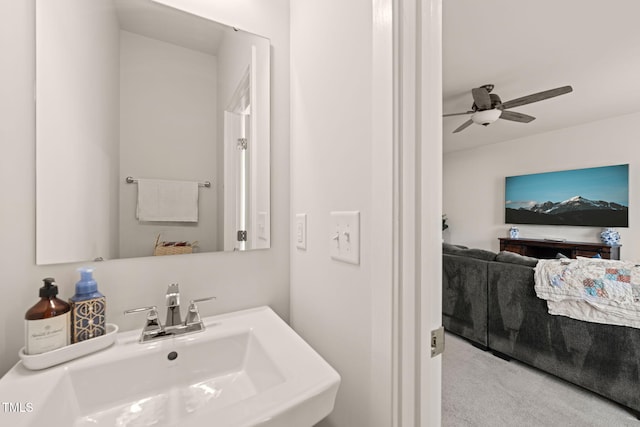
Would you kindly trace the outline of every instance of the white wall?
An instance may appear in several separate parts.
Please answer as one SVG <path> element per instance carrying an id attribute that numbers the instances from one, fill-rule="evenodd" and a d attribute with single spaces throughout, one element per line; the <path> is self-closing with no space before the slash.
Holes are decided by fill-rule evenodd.
<path id="1" fill-rule="evenodd" d="M 114 7 L 110 0 L 88 2 L 81 0 L 63 0 L 56 2 L 38 1 L 37 32 L 37 121 L 38 147 L 36 161 L 38 168 L 36 189 L 38 193 L 37 238 L 37 259 L 40 264 L 67 262 L 80 259 L 111 258 L 117 256 L 118 236 L 117 230 L 118 206 L 117 184 L 118 162 L 118 113 L 119 91 L 118 24 Z M 96 42 L 103 49 L 94 49 Z M 77 34 L 86 35 L 78 39 Z"/>
<path id="2" fill-rule="evenodd" d="M 259 0 L 218 0 L 205 2 L 210 14 L 222 22 L 233 24 L 272 39 L 272 59 L 272 245 L 270 250 L 241 253 L 220 253 L 108 261 L 97 265 L 95 276 L 107 300 L 107 321 L 116 323 L 125 330 L 141 327 L 143 319 L 139 317 L 124 317 L 121 312 L 128 308 L 152 304 L 163 305 L 167 285 L 173 281 L 180 282 L 184 301 L 201 296 L 216 295 L 218 300 L 201 306 L 203 314 L 207 315 L 267 304 L 285 319 L 289 318 L 289 8 L 287 0 L 263 1 Z M 0 158 L 0 234 L 6 243 L 0 247 L 0 269 L 3 275 L 0 285 L 0 294 L 5 302 L 0 313 L 0 374 L 6 372 L 18 359 L 18 351 L 24 344 L 22 320 L 27 309 L 36 302 L 41 279 L 52 275 L 58 280 L 63 297 L 70 296 L 78 276 L 75 270 L 80 264 L 68 264 L 40 267 L 35 265 L 35 147 L 33 86 L 34 78 L 34 1 L 0 1 L 0 41 L 2 78 L 0 85 L 0 138 L 3 154 Z"/>
<path id="3" fill-rule="evenodd" d="M 120 178 L 118 185 L 120 192 L 120 258 L 151 255 L 158 233 L 163 241 L 198 241 L 199 251 L 206 252 L 218 250 L 217 194 L 221 189 L 216 173 L 218 156 L 222 155 L 216 143 L 218 136 L 217 91 L 217 58 L 211 55 L 124 31 L 120 31 L 120 145 Z M 145 178 L 208 182 L 214 183 L 210 188 L 200 187 L 198 197 L 198 223 L 144 223 L 136 220 L 137 186 L 125 183 L 126 176 Z"/>
<path id="4" fill-rule="evenodd" d="M 621 164 L 629 164 L 629 228 L 617 228 L 621 235 L 621 259 L 640 260 L 640 196 L 637 185 L 640 175 L 640 128 L 636 125 L 640 119 L 639 112 L 534 136 L 473 149 L 444 154 L 443 212 L 447 214 L 450 227 L 445 234 L 445 240 L 453 243 L 499 251 L 498 237 L 508 237 L 509 224 L 504 224 L 504 180 L 505 176 Z M 537 238 L 558 237 L 574 241 L 599 242 L 600 227 L 541 226 L 537 225 L 518 225 L 521 237 Z"/>
<path id="5" fill-rule="evenodd" d="M 296 0 L 291 3 L 291 185 L 292 216 L 299 213 L 307 213 L 307 250 L 296 249 L 292 241 L 291 268 L 291 317 L 293 326 L 342 376 L 335 409 L 320 425 L 325 426 L 390 426 L 391 385 L 384 382 L 391 367 L 390 346 L 385 340 L 391 323 L 383 304 L 391 302 L 391 279 L 377 270 L 391 246 L 390 226 L 391 198 L 386 199 L 391 182 L 391 135 L 373 133 L 376 125 L 390 117 L 391 103 L 375 104 L 377 88 L 390 90 L 392 82 L 386 72 L 375 73 L 373 1 L 365 0 L 338 1 Z M 360 211 L 360 265 L 355 265 L 331 260 L 329 253 L 331 241 L 330 211 Z M 384 216 L 378 229 L 377 215 Z M 390 149 L 382 156 L 381 145 Z M 380 66 L 391 68 L 390 61 Z"/>

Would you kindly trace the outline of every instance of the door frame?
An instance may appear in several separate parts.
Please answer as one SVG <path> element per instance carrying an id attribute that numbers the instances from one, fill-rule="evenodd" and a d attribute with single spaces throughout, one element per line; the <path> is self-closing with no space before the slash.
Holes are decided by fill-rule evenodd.
<path id="1" fill-rule="evenodd" d="M 442 0 L 393 0 L 393 94 L 394 186 L 393 315 L 393 423 L 395 427 L 436 426 L 441 424 L 441 371 L 442 355 L 430 357 L 431 331 L 441 327 L 442 309 L 441 232 L 442 186 Z"/>

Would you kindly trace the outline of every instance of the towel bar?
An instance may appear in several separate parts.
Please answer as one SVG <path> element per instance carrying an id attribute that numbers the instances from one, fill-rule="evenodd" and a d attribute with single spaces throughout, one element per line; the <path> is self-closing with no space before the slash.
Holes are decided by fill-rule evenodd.
<path id="1" fill-rule="evenodd" d="M 138 181 L 138 180 L 130 176 L 127 176 L 125 180 L 125 182 L 130 184 L 139 182 Z M 204 182 L 200 182 L 197 184 L 201 187 L 211 188 L 211 183 L 210 181 L 206 181 Z"/>

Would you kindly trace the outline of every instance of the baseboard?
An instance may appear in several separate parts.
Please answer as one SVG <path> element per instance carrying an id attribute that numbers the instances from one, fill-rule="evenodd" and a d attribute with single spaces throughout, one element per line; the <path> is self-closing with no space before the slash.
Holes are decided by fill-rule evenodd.
<path id="1" fill-rule="evenodd" d="M 488 347 L 484 345 L 473 341 L 469 341 L 473 346 L 484 351 L 490 350 L 489 349 Z"/>
<path id="2" fill-rule="evenodd" d="M 492 354 L 497 357 L 506 361 L 509 362 L 511 361 L 512 357 L 509 356 L 505 354 L 495 350 L 491 350 Z"/>

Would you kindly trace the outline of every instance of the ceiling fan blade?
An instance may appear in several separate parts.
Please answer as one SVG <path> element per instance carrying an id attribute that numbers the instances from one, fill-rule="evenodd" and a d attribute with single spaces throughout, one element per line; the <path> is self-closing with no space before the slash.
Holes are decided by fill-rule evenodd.
<path id="1" fill-rule="evenodd" d="M 524 123 L 528 123 L 536 119 L 535 118 L 535 117 L 521 113 L 510 111 L 504 110 L 501 115 L 500 118 L 512 121 Z"/>
<path id="2" fill-rule="evenodd" d="M 506 109 L 520 106 L 540 101 L 561 95 L 572 92 L 572 86 L 565 86 L 533 94 L 512 100 L 503 103 L 502 108 Z"/>
<path id="3" fill-rule="evenodd" d="M 472 93 L 475 105 L 480 110 L 485 110 L 491 108 L 491 99 L 488 90 L 483 87 L 478 88 L 473 88 Z"/>
<path id="4" fill-rule="evenodd" d="M 475 112 L 473 111 L 466 111 L 468 112 L 457 113 L 443 114 L 443 117 L 447 117 L 454 116 L 465 115 L 472 114 Z"/>
<path id="5" fill-rule="evenodd" d="M 452 132 L 455 133 L 457 133 L 465 129 L 473 123 L 474 122 L 470 119 L 469 119 L 456 129 Z"/>

